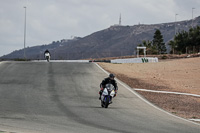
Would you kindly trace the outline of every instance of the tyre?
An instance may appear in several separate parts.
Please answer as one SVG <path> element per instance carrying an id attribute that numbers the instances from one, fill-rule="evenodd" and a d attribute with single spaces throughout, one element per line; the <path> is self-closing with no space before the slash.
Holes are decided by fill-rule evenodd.
<path id="1" fill-rule="evenodd" d="M 109 102 L 109 98 L 108 96 L 105 102 L 105 108 L 108 108 Z"/>

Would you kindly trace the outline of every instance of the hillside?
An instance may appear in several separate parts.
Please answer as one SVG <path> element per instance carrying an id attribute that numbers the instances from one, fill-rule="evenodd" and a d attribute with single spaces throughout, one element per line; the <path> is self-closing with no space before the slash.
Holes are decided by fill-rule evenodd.
<path id="1" fill-rule="evenodd" d="M 70 40 L 64 40 L 64 39 L 60 41 L 54 42 L 48 45 L 44 45 L 26 48 L 26 57 L 29 59 L 43 59 L 43 52 L 48 48 L 51 53 L 51 59 L 80 59 L 97 58 L 110 57 L 119 56 L 132 55 L 136 53 L 135 47 L 144 40 L 152 40 L 155 30 L 158 29 L 160 30 L 164 38 L 164 42 L 168 42 L 174 37 L 175 29 L 175 23 L 171 23 L 155 24 L 149 25 L 139 24 L 141 25 L 127 26 L 115 25 L 108 28 L 104 30 L 99 31 L 87 36 L 82 38 L 78 37 Z M 189 20 L 185 21 L 181 21 L 176 23 L 176 27 L 177 31 L 188 30 L 191 26 L 193 20 Z M 0 57 L 4 59 L 23 58 L 23 49 L 17 50 L 7 55 Z M 200 17 L 194 18 L 194 26 L 200 25 Z M 168 49 L 170 48 L 166 45 Z"/>

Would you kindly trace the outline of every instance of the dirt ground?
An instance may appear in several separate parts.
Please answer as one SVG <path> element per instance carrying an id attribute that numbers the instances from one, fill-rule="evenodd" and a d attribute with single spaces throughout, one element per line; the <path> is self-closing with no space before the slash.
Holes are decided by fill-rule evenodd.
<path id="1" fill-rule="evenodd" d="M 115 74 L 117 78 L 124 82 L 133 88 L 137 88 L 155 90 L 165 91 L 180 92 L 187 93 L 196 94 L 200 95 L 200 57 L 190 58 L 167 60 L 156 63 L 137 63 L 119 64 L 103 63 L 99 63 L 99 65 L 109 72 Z M 164 94 L 148 92 L 136 91 L 151 102 L 160 107 L 176 115 L 189 119 L 200 119 L 200 98 L 189 96 L 178 95 L 170 94 Z"/>

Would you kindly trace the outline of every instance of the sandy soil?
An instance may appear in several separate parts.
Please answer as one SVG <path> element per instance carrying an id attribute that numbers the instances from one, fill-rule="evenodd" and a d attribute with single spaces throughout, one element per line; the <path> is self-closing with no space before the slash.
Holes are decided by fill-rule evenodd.
<path id="1" fill-rule="evenodd" d="M 123 64 L 99 63 L 104 69 L 115 74 L 117 78 L 128 84 L 131 88 L 138 88 L 156 90 L 160 90 L 189 93 L 196 94 L 200 95 L 200 58 L 198 57 L 196 58 L 178 59 L 162 61 L 157 63 L 133 64 L 134 63 Z M 200 118 L 200 98 L 196 98 L 189 96 L 182 96 L 170 94 L 161 94 L 157 93 L 145 92 L 137 91 L 147 99 L 158 106 L 170 112 L 185 118 Z"/>

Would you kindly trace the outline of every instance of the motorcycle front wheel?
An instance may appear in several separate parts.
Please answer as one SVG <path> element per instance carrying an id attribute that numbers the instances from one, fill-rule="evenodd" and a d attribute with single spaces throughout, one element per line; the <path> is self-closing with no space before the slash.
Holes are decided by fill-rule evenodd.
<path id="1" fill-rule="evenodd" d="M 109 102 L 109 97 L 107 97 L 105 103 L 105 108 L 108 108 Z"/>

